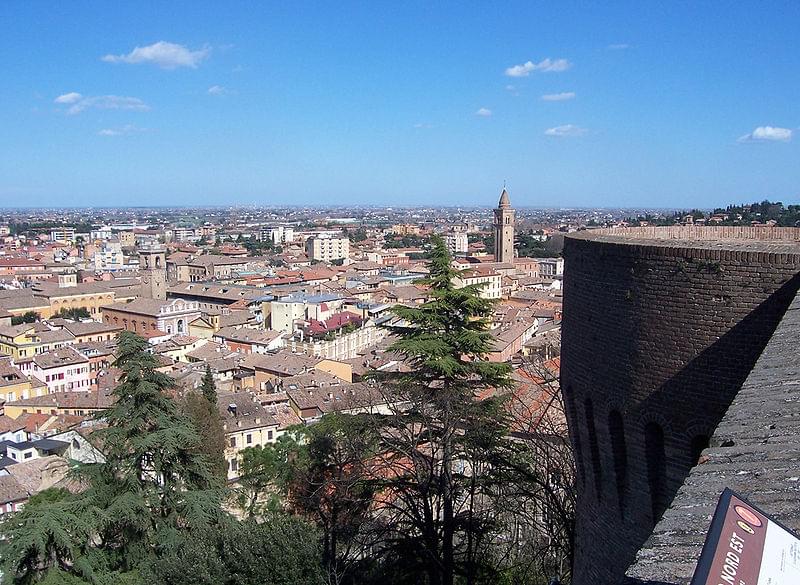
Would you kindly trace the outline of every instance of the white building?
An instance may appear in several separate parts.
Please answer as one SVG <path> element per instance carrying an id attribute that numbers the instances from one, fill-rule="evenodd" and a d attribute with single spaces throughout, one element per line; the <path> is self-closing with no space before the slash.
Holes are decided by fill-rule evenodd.
<path id="1" fill-rule="evenodd" d="M 466 231 L 455 231 L 445 235 L 445 243 L 452 256 L 466 254 L 468 250 L 468 236 Z"/>
<path id="2" fill-rule="evenodd" d="M 345 237 L 333 237 L 320 235 L 311 237 L 306 240 L 306 253 L 309 259 L 326 262 L 349 258 L 349 239 Z"/>
<path id="3" fill-rule="evenodd" d="M 20 360 L 15 365 L 27 376 L 34 376 L 46 384 L 50 393 L 69 391 L 84 391 L 88 392 L 91 388 L 91 380 L 89 359 L 70 346 L 67 346 L 44 353 L 35 355 L 34 357 Z"/>
<path id="4" fill-rule="evenodd" d="M 76 238 L 76 232 L 75 228 L 69 227 L 63 227 L 59 228 L 55 228 L 51 229 L 50 234 L 50 240 L 54 242 L 71 243 L 75 242 Z"/>
<path id="5" fill-rule="evenodd" d="M 564 258 L 544 258 L 538 260 L 540 276 L 544 278 L 552 278 L 563 275 L 564 271 Z"/>
<path id="6" fill-rule="evenodd" d="M 118 240 L 108 240 L 103 243 L 99 250 L 96 251 L 93 259 L 95 270 L 101 271 L 108 270 L 118 270 L 124 268 L 124 258 L 121 245 Z"/>
<path id="7" fill-rule="evenodd" d="M 502 274 L 498 273 L 493 270 L 479 270 L 474 269 L 463 271 L 454 281 L 455 288 L 461 288 L 472 285 L 481 285 L 479 295 L 484 298 L 491 299 L 499 299 L 502 295 Z"/>
<path id="8" fill-rule="evenodd" d="M 276 245 L 280 245 L 290 243 L 294 240 L 294 230 L 292 227 L 278 226 L 276 227 L 265 227 L 260 229 L 259 234 L 259 240 L 264 241 L 271 240 Z"/>

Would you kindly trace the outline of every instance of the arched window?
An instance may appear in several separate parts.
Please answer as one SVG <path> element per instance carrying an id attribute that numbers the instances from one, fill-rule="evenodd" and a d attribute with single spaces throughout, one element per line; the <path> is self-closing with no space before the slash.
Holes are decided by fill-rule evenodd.
<path id="1" fill-rule="evenodd" d="M 616 486 L 618 497 L 619 507 L 621 511 L 624 509 L 625 499 L 625 494 L 627 487 L 627 451 L 624 430 L 624 420 L 618 410 L 613 410 L 609 413 L 608 426 L 614 463 Z"/>
<path id="2" fill-rule="evenodd" d="M 583 457 L 583 449 L 581 433 L 578 424 L 573 431 L 575 453 L 575 457 L 577 465 L 578 480 L 583 487 L 585 480 L 585 463 Z M 569 413 L 571 413 L 571 419 L 576 421 L 578 415 L 574 400 L 573 389 L 568 385 L 566 394 L 564 396 L 565 405 Z"/>
<path id="3" fill-rule="evenodd" d="M 184 321 L 180 318 L 177 322 L 177 333 L 180 334 L 184 333 Z"/>
<path id="4" fill-rule="evenodd" d="M 690 450 L 691 466 L 697 465 L 703 450 L 709 446 L 709 439 L 707 435 L 697 435 L 692 438 L 690 445 Z"/>
<path id="5" fill-rule="evenodd" d="M 592 463 L 592 467 L 594 480 L 595 492 L 597 499 L 600 500 L 602 495 L 602 472 L 600 460 L 600 454 L 593 408 L 593 404 L 590 398 L 586 398 L 584 408 L 587 424 L 590 452 Z"/>
<path id="6" fill-rule="evenodd" d="M 645 428 L 645 449 L 647 468 L 648 485 L 651 499 L 651 511 L 654 524 L 658 521 L 667 507 L 665 482 L 666 478 L 666 462 L 664 446 L 664 434 L 660 425 L 654 422 L 649 422 Z"/>

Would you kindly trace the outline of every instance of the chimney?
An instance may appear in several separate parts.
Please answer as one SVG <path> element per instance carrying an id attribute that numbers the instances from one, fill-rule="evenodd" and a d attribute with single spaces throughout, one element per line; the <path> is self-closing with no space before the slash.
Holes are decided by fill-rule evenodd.
<path id="1" fill-rule="evenodd" d="M 238 417 L 238 409 L 236 404 L 234 403 L 230 403 L 227 408 L 228 412 L 234 416 L 234 417 Z"/>

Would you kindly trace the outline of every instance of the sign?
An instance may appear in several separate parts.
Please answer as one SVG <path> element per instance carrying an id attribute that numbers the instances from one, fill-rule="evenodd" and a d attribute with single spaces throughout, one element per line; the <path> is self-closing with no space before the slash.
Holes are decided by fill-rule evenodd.
<path id="1" fill-rule="evenodd" d="M 731 490 L 726 488 L 720 497 L 691 585 L 800 585 L 800 538 L 789 530 Z"/>

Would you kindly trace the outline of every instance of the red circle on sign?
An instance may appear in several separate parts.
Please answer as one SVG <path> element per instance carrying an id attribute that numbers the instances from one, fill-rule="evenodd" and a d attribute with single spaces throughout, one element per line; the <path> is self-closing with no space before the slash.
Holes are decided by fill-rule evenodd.
<path id="1" fill-rule="evenodd" d="M 750 510 L 742 506 L 737 505 L 734 508 L 736 512 L 739 516 L 750 524 L 754 526 L 758 527 L 762 526 L 762 522 L 758 516 Z"/>

